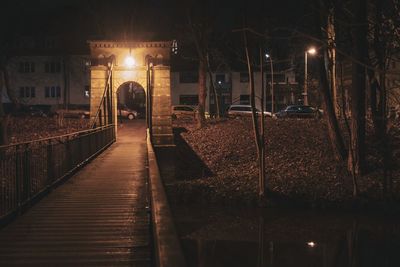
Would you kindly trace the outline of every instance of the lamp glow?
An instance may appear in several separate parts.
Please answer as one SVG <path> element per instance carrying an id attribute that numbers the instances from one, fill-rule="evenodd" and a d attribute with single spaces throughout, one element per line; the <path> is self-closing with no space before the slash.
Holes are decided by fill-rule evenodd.
<path id="1" fill-rule="evenodd" d="M 316 246 L 316 243 L 312 241 L 308 242 L 307 241 L 307 245 L 312 248 Z"/>
<path id="2" fill-rule="evenodd" d="M 316 54 L 316 49 L 314 48 L 310 48 L 307 52 L 312 55 Z"/>
<path id="3" fill-rule="evenodd" d="M 131 67 L 135 66 L 135 61 L 133 57 L 131 56 L 127 56 L 125 59 L 125 65 L 129 68 L 133 68 Z"/>

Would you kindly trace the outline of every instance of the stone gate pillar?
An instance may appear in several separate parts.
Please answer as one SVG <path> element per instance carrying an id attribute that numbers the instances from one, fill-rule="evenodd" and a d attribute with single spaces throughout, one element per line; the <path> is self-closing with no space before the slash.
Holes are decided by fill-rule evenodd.
<path id="1" fill-rule="evenodd" d="M 152 141 L 155 146 L 169 146 L 174 144 L 172 129 L 171 106 L 171 99 L 170 76 L 170 66 L 161 66 L 157 65 L 153 67 L 153 89 L 152 112 Z"/>

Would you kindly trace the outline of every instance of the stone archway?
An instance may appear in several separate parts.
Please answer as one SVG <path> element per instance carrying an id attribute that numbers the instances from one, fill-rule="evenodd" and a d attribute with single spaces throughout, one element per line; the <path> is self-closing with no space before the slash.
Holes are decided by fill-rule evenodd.
<path id="1" fill-rule="evenodd" d="M 150 131 L 153 144 L 156 146 L 168 146 L 173 145 L 172 124 L 171 115 L 170 72 L 169 61 L 171 49 L 171 42 L 137 42 L 131 41 L 127 42 L 117 41 L 89 41 L 91 52 L 92 63 L 91 68 L 91 96 L 90 100 L 91 116 L 93 118 L 100 106 L 101 100 L 106 88 L 109 75 L 111 70 L 110 86 L 112 90 L 112 113 L 113 121 L 117 122 L 117 90 L 126 83 L 133 82 L 141 86 L 145 91 L 148 109 L 146 113 L 146 117 Z M 125 64 L 128 57 L 130 65 Z M 100 55 L 104 56 L 103 60 L 99 59 Z"/>

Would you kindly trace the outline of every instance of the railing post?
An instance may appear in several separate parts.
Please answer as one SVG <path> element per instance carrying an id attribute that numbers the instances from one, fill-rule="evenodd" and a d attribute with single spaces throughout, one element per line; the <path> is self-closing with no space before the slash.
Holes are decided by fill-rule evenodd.
<path id="1" fill-rule="evenodd" d="M 66 142 L 66 156 L 67 168 L 67 172 L 69 172 L 72 168 L 72 157 L 71 148 L 71 144 L 70 144 L 71 142 L 69 138 L 70 137 L 67 137 Z"/>
<path id="2" fill-rule="evenodd" d="M 30 167 L 29 148 L 29 144 L 25 144 L 24 146 L 23 165 L 23 202 L 27 200 L 29 200 L 30 196 L 31 187 L 30 171 Z"/>
<path id="3" fill-rule="evenodd" d="M 22 175 L 21 174 L 22 172 L 20 168 L 21 166 L 21 160 L 20 149 L 20 145 L 16 145 L 15 152 L 15 158 L 16 156 L 15 163 L 15 174 L 16 172 L 15 181 L 15 203 L 13 203 L 14 208 L 19 208 L 21 204 L 21 177 Z"/>
<path id="4" fill-rule="evenodd" d="M 99 127 L 103 126 L 102 117 L 102 111 L 100 106 L 99 115 L 99 119 L 98 117 L 99 121 Z"/>
<path id="5" fill-rule="evenodd" d="M 53 153 L 53 149 L 52 145 L 51 140 L 49 140 L 47 146 L 47 183 L 50 184 L 54 177 L 53 176 L 53 159 L 52 161 Z"/>

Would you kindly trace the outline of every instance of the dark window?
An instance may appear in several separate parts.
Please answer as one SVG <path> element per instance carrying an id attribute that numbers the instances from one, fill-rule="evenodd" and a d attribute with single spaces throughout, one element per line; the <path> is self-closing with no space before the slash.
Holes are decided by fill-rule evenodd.
<path id="1" fill-rule="evenodd" d="M 249 74 L 246 72 L 241 72 L 240 75 L 240 82 L 243 83 L 248 83 L 249 81 Z"/>
<path id="2" fill-rule="evenodd" d="M 250 95 L 240 95 L 240 104 L 250 104 Z"/>
<path id="3" fill-rule="evenodd" d="M 198 72 L 192 71 L 194 72 L 190 72 L 188 71 L 186 72 L 180 72 L 179 75 L 179 82 L 182 83 L 197 83 L 198 81 Z"/>
<path id="4" fill-rule="evenodd" d="M 19 97 L 22 98 L 24 97 L 24 93 L 25 93 L 24 87 L 20 87 L 19 90 L 20 88 L 19 93 Z"/>
<path id="5" fill-rule="evenodd" d="M 36 96 L 35 91 L 35 87 L 30 87 L 26 86 L 24 87 L 20 87 L 19 90 L 19 97 L 22 98 L 34 98 Z"/>
<path id="6" fill-rule="evenodd" d="M 178 111 L 191 111 L 191 112 L 195 110 L 191 107 L 187 106 L 177 106 L 173 108 L 175 109 L 173 110 Z"/>
<path id="7" fill-rule="evenodd" d="M 61 66 L 60 62 L 45 62 L 45 72 L 48 73 L 59 73 L 61 70 Z"/>
<path id="8" fill-rule="evenodd" d="M 18 71 L 21 73 L 31 73 L 35 72 L 35 66 L 34 62 L 20 62 L 19 65 Z"/>
<path id="9" fill-rule="evenodd" d="M 30 97 L 30 88 L 29 87 L 25 87 L 25 97 Z"/>
<path id="10" fill-rule="evenodd" d="M 180 95 L 179 104 L 184 105 L 190 105 L 197 106 L 198 104 L 198 95 Z"/>
<path id="11" fill-rule="evenodd" d="M 58 86 L 52 86 L 50 87 L 45 87 L 45 97 L 47 98 L 51 97 L 52 98 L 58 97 L 57 98 L 61 97 L 61 88 Z"/>
<path id="12" fill-rule="evenodd" d="M 61 89 L 58 85 L 56 88 L 56 97 L 61 97 Z"/>

